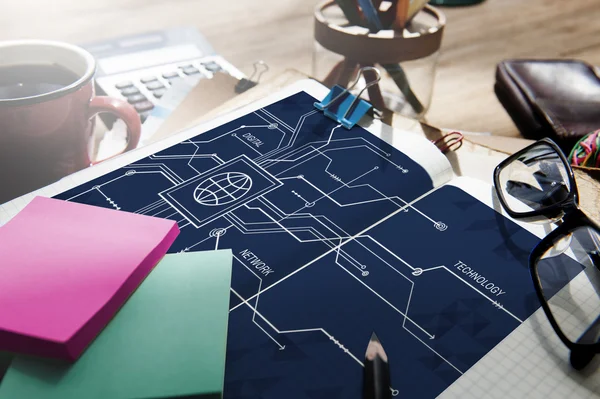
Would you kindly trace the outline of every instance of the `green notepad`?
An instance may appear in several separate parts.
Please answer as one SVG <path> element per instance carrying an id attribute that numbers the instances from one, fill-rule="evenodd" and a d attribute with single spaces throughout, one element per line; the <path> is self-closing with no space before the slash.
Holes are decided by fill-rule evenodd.
<path id="1" fill-rule="evenodd" d="M 221 250 L 166 255 L 77 362 L 71 365 L 60 361 L 21 356 L 15 357 L 0 386 L 0 399 L 34 398 L 39 399 L 150 399 L 184 397 L 221 398 L 223 389 L 229 300 L 231 279 L 232 255 L 230 250 Z"/>

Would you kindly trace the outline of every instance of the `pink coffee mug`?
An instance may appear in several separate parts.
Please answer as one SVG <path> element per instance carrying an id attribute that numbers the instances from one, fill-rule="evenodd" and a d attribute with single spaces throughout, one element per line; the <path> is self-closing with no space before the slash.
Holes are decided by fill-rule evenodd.
<path id="1" fill-rule="evenodd" d="M 91 54 L 79 47 L 59 42 L 32 40 L 0 42 L 0 204 L 54 182 L 70 174 L 97 163 L 90 158 L 94 151 L 94 138 L 95 114 L 106 112 L 114 114 L 125 122 L 128 131 L 127 144 L 123 152 L 136 148 L 140 137 L 141 125 L 139 116 L 133 107 L 123 100 L 95 95 L 94 86 L 95 60 Z M 45 75 L 54 76 L 54 71 L 61 72 L 61 85 L 51 85 L 44 82 L 36 86 L 35 82 L 46 79 Z M 28 83 L 37 90 L 27 91 Z"/>

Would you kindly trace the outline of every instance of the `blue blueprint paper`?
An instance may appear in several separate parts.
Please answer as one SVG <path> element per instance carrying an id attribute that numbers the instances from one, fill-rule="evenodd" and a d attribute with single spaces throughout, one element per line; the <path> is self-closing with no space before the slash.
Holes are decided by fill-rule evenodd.
<path id="1" fill-rule="evenodd" d="M 391 359 L 393 392 L 400 397 L 435 397 L 462 375 L 539 307 L 527 267 L 527 257 L 537 238 L 456 187 L 443 187 L 409 207 L 404 206 L 432 188 L 431 180 L 421 166 L 359 126 L 346 130 L 313 109 L 314 98 L 302 92 L 61 194 L 57 198 L 176 220 L 182 231 L 170 252 L 231 248 L 234 256 L 225 389 L 225 398 L 312 399 L 361 398 L 362 362 L 370 334 L 375 329 Z"/>

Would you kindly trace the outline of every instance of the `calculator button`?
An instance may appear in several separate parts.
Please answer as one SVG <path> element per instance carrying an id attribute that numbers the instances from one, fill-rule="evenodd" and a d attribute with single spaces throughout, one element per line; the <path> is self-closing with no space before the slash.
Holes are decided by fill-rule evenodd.
<path id="1" fill-rule="evenodd" d="M 144 95 L 140 94 L 136 94 L 127 97 L 127 101 L 131 104 L 140 103 L 138 102 L 146 101 L 147 99 Z"/>
<path id="2" fill-rule="evenodd" d="M 115 87 L 120 90 L 129 87 L 133 86 L 133 82 L 129 81 L 123 81 L 116 84 Z"/>
<path id="3" fill-rule="evenodd" d="M 191 64 L 186 64 L 188 65 L 180 65 L 179 68 L 184 69 L 189 68 L 193 68 L 195 67 Z"/>
<path id="4" fill-rule="evenodd" d="M 152 93 L 153 93 L 154 97 L 157 97 L 155 98 L 159 99 L 165 94 L 166 90 L 166 89 L 163 88 L 163 89 L 154 90 Z"/>
<path id="5" fill-rule="evenodd" d="M 135 94 L 139 94 L 140 92 L 138 88 L 134 86 L 132 86 L 122 90 L 121 93 L 124 96 L 130 96 Z"/>
<path id="6" fill-rule="evenodd" d="M 147 77 L 141 78 L 140 81 L 145 84 L 151 82 L 157 81 L 158 80 L 157 77 L 153 76 L 149 76 Z"/>
<path id="7" fill-rule="evenodd" d="M 186 75 L 190 75 L 199 73 L 200 71 L 196 68 L 192 66 L 184 68 L 183 67 L 183 71 Z"/>
<path id="8" fill-rule="evenodd" d="M 149 101 L 142 101 L 144 102 L 139 102 L 134 104 L 135 109 L 139 112 L 147 111 L 152 109 L 154 108 L 154 104 Z"/>
<path id="9" fill-rule="evenodd" d="M 210 62 L 202 64 L 206 69 L 212 72 L 216 72 L 220 70 L 221 70 L 221 68 L 217 63 L 213 62 Z"/>
<path id="10" fill-rule="evenodd" d="M 150 114 L 150 112 L 143 112 L 138 115 L 140 115 L 141 123 L 144 123 Z"/>
<path id="11" fill-rule="evenodd" d="M 178 72 L 170 72 L 162 74 L 163 78 L 168 79 L 175 78 L 179 77 L 179 76 Z"/>
<path id="12" fill-rule="evenodd" d="M 165 87 L 160 81 L 156 81 L 146 84 L 146 88 L 149 90 L 156 90 L 161 89 Z"/>

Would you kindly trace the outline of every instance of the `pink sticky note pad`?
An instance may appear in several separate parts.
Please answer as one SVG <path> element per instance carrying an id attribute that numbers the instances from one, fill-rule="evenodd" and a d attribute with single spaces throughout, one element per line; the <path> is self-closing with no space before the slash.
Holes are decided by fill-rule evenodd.
<path id="1" fill-rule="evenodd" d="M 106 325 L 167 251 L 179 233 L 178 225 L 174 221 L 42 197 L 36 197 L 15 217 L 0 229 L 0 350 L 75 361 Z"/>

